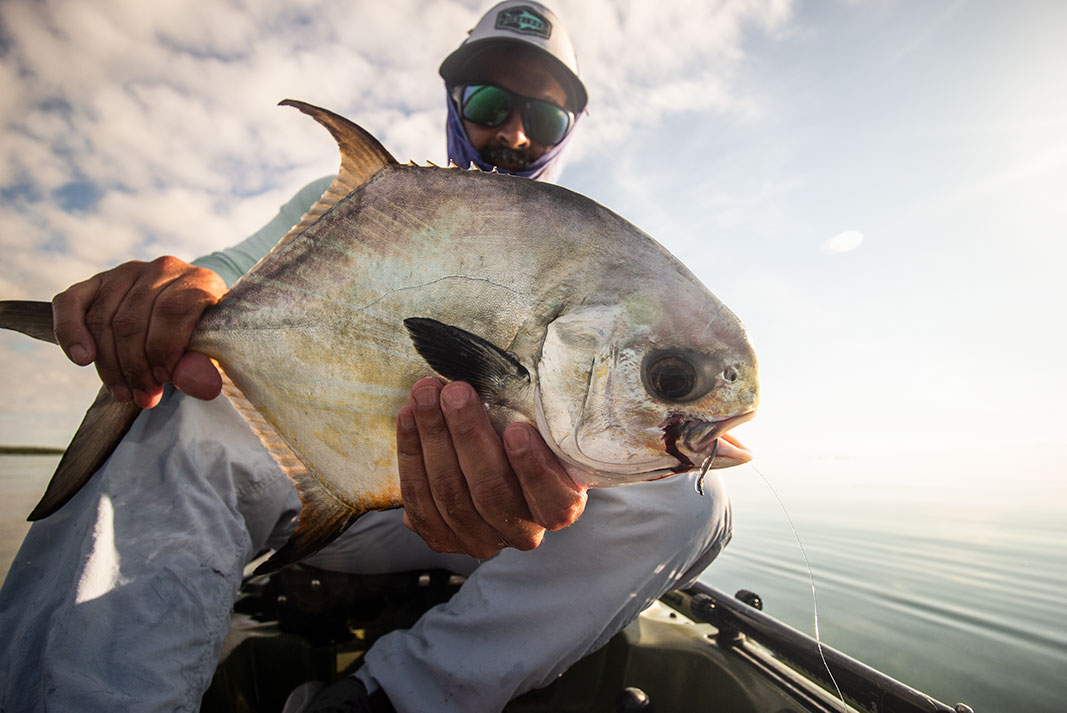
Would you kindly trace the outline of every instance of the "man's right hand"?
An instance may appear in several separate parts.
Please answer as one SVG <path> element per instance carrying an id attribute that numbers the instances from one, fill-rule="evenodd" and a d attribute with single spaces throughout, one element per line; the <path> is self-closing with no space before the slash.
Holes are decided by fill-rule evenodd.
<path id="1" fill-rule="evenodd" d="M 203 399 L 215 398 L 221 390 L 221 378 L 207 356 L 186 350 L 190 337 L 204 310 L 216 302 L 228 290 L 221 277 L 213 271 L 191 265 L 173 257 L 165 256 L 150 262 L 129 262 L 73 285 L 53 298 L 53 316 L 56 339 L 71 361 L 83 366 L 94 362 L 102 382 L 114 399 L 123 402 L 132 400 L 143 408 L 150 408 L 159 402 L 164 384 L 171 383 L 188 394 Z"/>

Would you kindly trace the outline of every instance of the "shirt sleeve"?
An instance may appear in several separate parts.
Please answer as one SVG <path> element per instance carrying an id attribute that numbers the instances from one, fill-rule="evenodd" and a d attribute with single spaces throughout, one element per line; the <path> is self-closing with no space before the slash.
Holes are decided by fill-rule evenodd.
<path id="1" fill-rule="evenodd" d="M 213 270 L 220 275 L 229 287 L 273 248 L 318 200 L 330 185 L 333 177 L 328 176 L 310 183 L 299 191 L 296 195 L 280 208 L 279 213 L 267 224 L 241 242 L 228 248 L 197 258 L 191 264 Z"/>

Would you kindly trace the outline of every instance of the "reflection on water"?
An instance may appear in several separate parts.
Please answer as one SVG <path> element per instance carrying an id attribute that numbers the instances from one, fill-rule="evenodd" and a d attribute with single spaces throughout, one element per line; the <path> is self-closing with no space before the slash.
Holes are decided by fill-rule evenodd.
<path id="1" fill-rule="evenodd" d="M 59 461 L 59 456 L 14 456 L 0 455 L 0 580 L 5 577 L 18 548 L 30 525 L 25 519 L 41 497 L 49 478 Z"/>
<path id="2" fill-rule="evenodd" d="M 1060 713 L 1067 698 L 1067 539 L 1067 494 L 1058 471 L 1067 460 L 1062 449 L 1050 449 L 999 473 L 983 464 L 918 459 L 905 474 L 881 461 L 858 458 L 765 458 L 755 464 L 780 494 L 797 529 L 816 579 L 820 632 L 825 642 L 947 703 L 966 702 L 977 711 Z M 745 465 L 726 476 L 735 508 L 735 539 L 701 579 L 723 590 L 752 589 L 762 596 L 766 612 L 810 634 L 813 630 L 811 585 L 803 556 L 778 502 L 754 470 Z"/>
<path id="3" fill-rule="evenodd" d="M 826 458 L 763 454 L 756 465 L 780 494 L 799 533 L 816 579 L 822 639 L 827 643 L 951 705 L 963 700 L 980 713 L 1061 713 L 1067 695 L 1067 480 L 1062 472 L 1067 453 L 1055 449 L 1030 453 L 1030 460 L 1006 466 L 919 456 L 905 469 L 888 457 Z M 702 579 L 725 591 L 748 588 L 763 596 L 766 612 L 804 631 L 813 632 L 812 601 L 807 569 L 787 520 L 770 490 L 749 465 L 725 473 L 735 508 L 735 539 Z M 27 527 L 25 516 L 35 504 L 59 458 L 0 456 L 0 576 L 4 576 Z"/>

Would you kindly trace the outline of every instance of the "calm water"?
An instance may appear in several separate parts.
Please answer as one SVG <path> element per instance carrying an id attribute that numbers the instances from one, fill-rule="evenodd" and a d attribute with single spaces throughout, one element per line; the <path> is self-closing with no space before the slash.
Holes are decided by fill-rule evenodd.
<path id="1" fill-rule="evenodd" d="M 769 479 L 785 503 L 815 574 L 822 639 L 835 647 L 951 705 L 963 700 L 980 713 L 1061 713 L 1067 706 L 1067 485 L 1065 449 L 1039 449 L 1009 466 L 917 455 L 906 469 L 892 458 L 761 455 L 756 467 Z M 735 539 L 702 578 L 728 593 L 740 588 L 754 589 L 764 598 L 766 612 L 812 634 L 812 593 L 803 556 L 777 500 L 752 467 L 743 465 L 726 476 L 735 507 Z M 23 519 L 40 494 L 58 458 L 0 456 L 0 576 L 5 576 L 27 526 Z"/>

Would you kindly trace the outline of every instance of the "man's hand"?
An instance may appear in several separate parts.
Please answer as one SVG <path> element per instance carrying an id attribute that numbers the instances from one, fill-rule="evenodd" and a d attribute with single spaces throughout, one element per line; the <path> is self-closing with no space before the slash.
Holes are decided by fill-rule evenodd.
<path id="1" fill-rule="evenodd" d="M 83 366 L 94 362 L 103 384 L 118 402 L 134 401 L 143 408 L 150 408 L 159 402 L 164 384 L 173 382 L 179 389 L 199 398 L 212 399 L 221 391 L 221 379 L 207 356 L 186 350 L 191 334 L 204 310 L 217 302 L 227 289 L 221 277 L 211 270 L 196 267 L 172 257 L 162 257 L 150 262 L 129 262 L 74 285 L 53 298 L 53 317 L 57 340 L 71 361 Z"/>
<path id="2" fill-rule="evenodd" d="M 508 545 L 524 551 L 538 547 L 546 530 L 558 530 L 576 521 L 585 508 L 586 490 L 575 485 L 534 428 L 525 424 L 510 424 L 501 439 L 496 433 L 475 390 L 463 381 L 442 386 L 436 379 L 422 379 L 412 387 L 410 403 L 399 411 L 397 433 L 399 472 L 407 526 L 421 536 L 436 552 L 463 552 L 477 558 L 488 558 Z"/>

